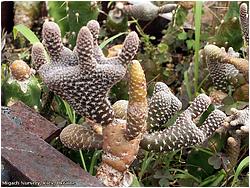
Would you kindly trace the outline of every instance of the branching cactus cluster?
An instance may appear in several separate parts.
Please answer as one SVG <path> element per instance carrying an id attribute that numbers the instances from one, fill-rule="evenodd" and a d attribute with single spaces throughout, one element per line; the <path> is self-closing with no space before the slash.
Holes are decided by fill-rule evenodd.
<path id="1" fill-rule="evenodd" d="M 236 77 L 239 73 L 242 73 L 248 85 L 249 79 L 249 65 L 248 60 L 241 58 L 239 58 L 239 54 L 235 52 L 234 52 L 233 48 L 230 47 L 227 53 L 224 48 L 220 48 L 215 45 L 213 45 L 209 44 L 204 47 L 204 53 L 210 75 L 213 81 L 214 86 L 219 90 L 226 92 L 228 91 L 227 87 L 229 84 L 232 78 Z M 246 3 L 242 3 L 240 7 L 240 22 L 241 28 L 246 46 L 250 45 L 249 44 L 249 35 L 248 37 L 249 27 L 248 8 Z M 248 49 L 247 52 L 248 54 Z"/>
<path id="2" fill-rule="evenodd" d="M 131 61 L 136 53 L 139 43 L 138 35 L 132 31 L 125 40 L 121 53 L 116 57 L 106 58 L 98 46 L 97 38 L 99 33 L 99 24 L 95 21 L 90 21 L 86 26 L 82 27 L 78 35 L 76 46 L 73 51 L 63 46 L 59 26 L 53 22 L 45 22 L 43 28 L 43 44 L 39 43 L 35 44 L 32 49 L 32 57 L 34 64 L 44 83 L 54 92 L 65 100 L 80 114 L 91 120 L 87 123 L 80 125 L 72 124 L 66 127 L 62 132 L 60 136 L 61 140 L 66 146 L 74 149 L 85 148 L 99 148 L 101 145 L 104 151 L 102 163 L 98 171 L 97 176 L 105 185 L 114 186 L 129 185 L 132 178 L 126 179 L 127 169 L 136 157 L 142 133 L 146 130 L 147 107 L 146 92 L 146 82 L 144 73 L 138 61 L 131 63 L 130 74 L 130 100 L 128 106 L 128 118 L 127 122 L 118 119 L 114 119 L 114 114 L 107 97 L 109 89 L 116 83 L 123 78 L 127 70 L 127 66 Z M 102 136 L 93 129 L 95 123 L 106 126 Z M 44 47 L 46 48 L 51 59 L 47 60 Z"/>
<path id="3" fill-rule="evenodd" d="M 116 119 L 104 129 L 103 136 L 103 148 L 102 163 L 100 167 L 98 168 L 96 176 L 106 185 L 111 186 L 129 186 L 132 182 L 132 175 L 128 171 L 129 166 L 136 158 L 139 148 L 139 144 L 141 139 L 143 135 L 146 130 L 147 108 L 147 94 L 146 81 L 144 73 L 138 61 L 133 61 L 129 70 L 129 101 L 127 107 L 127 120 L 120 119 Z"/>
<path id="4" fill-rule="evenodd" d="M 59 26 L 53 22 L 45 22 L 43 26 L 43 43 L 34 44 L 32 50 L 32 57 L 34 65 L 37 69 L 43 81 L 49 88 L 49 89 L 68 102 L 74 109 L 79 114 L 86 118 L 86 122 L 82 125 L 72 124 L 64 128 L 60 135 L 60 139 L 65 146 L 74 149 L 90 149 L 103 148 L 102 162 L 97 171 L 97 178 L 101 180 L 106 186 L 127 186 L 131 184 L 132 177 L 128 170 L 130 165 L 136 158 L 140 146 L 144 149 L 158 152 L 163 151 L 169 151 L 202 143 L 221 125 L 226 117 L 224 113 L 218 110 L 214 110 L 200 127 L 196 127 L 195 123 L 202 113 L 206 111 L 211 102 L 210 98 L 204 94 L 200 94 L 185 111 L 181 113 L 174 124 L 168 128 L 163 127 L 172 116 L 181 110 L 182 105 L 178 98 L 174 96 L 166 84 L 160 82 L 156 83 L 152 97 L 147 101 L 147 92 L 145 76 L 141 66 L 138 61 L 133 60 L 139 45 L 139 39 L 136 33 L 132 32 L 126 37 L 121 51 L 116 57 L 106 58 L 98 46 L 99 23 L 93 20 L 80 29 L 77 39 L 76 46 L 73 51 L 63 46 Z M 111 87 L 124 77 L 127 70 L 129 66 L 129 101 L 119 101 L 112 106 L 108 100 L 107 95 Z M 45 48 L 47 51 L 50 59 L 46 59 Z M 101 124 L 103 130 L 97 131 L 96 127 L 100 127 Z"/>
<path id="5" fill-rule="evenodd" d="M 136 53 L 138 47 L 139 41 L 137 34 L 133 32 L 130 33 L 125 40 L 123 48 L 119 56 L 112 58 L 105 58 L 97 44 L 97 38 L 99 31 L 99 23 L 96 21 L 90 21 L 87 25 L 81 28 L 78 35 L 76 46 L 73 51 L 63 46 L 61 39 L 60 29 L 56 23 L 52 22 L 45 22 L 43 28 L 43 44 L 38 43 L 33 46 L 32 53 L 33 60 L 44 83 L 48 86 L 50 90 L 54 92 L 68 102 L 74 109 L 77 113 L 103 125 L 107 125 L 113 121 L 114 115 L 107 97 L 107 93 L 111 87 L 124 77 L 126 72 L 128 63 L 130 62 Z M 47 50 L 50 57 L 50 64 L 45 56 L 44 45 Z"/>
<path id="6" fill-rule="evenodd" d="M 225 90 L 224 84 L 228 81 L 230 77 L 237 73 L 237 71 L 243 75 L 246 81 L 240 84 L 243 84 L 236 90 L 234 94 L 241 92 L 244 93 L 240 95 L 245 97 L 249 102 L 249 67 L 248 56 L 249 34 L 249 27 L 248 8 L 246 3 L 242 3 L 240 6 L 240 23 L 245 45 L 247 49 L 246 59 L 239 58 L 239 54 L 235 53 L 232 48 L 229 48 L 228 53 L 225 52 L 225 50 L 214 45 L 205 45 L 204 51 L 207 61 L 208 68 L 214 84 L 218 89 Z M 229 132 L 230 136 L 227 140 L 226 150 L 226 154 L 228 157 L 230 163 L 226 166 L 230 172 L 234 168 L 237 163 L 238 158 L 240 153 L 241 145 L 241 139 L 249 135 L 249 106 L 248 106 L 241 110 L 238 110 L 234 108 L 231 108 L 231 112 L 232 114 L 228 117 L 226 117 L 224 125 L 218 132 Z M 241 96 L 240 100 L 244 99 Z"/>
<path id="7" fill-rule="evenodd" d="M 163 130 L 157 131 L 150 133 L 145 134 L 141 143 L 141 147 L 146 150 L 161 151 L 172 151 L 174 150 L 201 144 L 213 134 L 216 129 L 222 125 L 226 116 L 222 111 L 218 110 L 214 110 L 208 117 L 201 126 L 197 127 L 195 123 L 202 113 L 206 111 L 211 102 L 210 98 L 204 94 L 200 94 L 191 104 L 185 111 L 181 113 L 173 125 Z M 172 108 L 173 103 L 168 109 L 169 118 L 170 117 L 177 112 L 178 108 Z M 158 125 L 162 126 L 168 121 L 163 121 Z M 166 116 L 165 114 L 161 114 L 162 116 Z M 177 105 L 179 103 L 173 102 Z"/>

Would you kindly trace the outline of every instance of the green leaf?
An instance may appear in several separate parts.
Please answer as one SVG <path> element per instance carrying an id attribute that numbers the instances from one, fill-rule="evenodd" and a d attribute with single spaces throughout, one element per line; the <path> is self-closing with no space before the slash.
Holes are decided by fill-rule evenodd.
<path id="1" fill-rule="evenodd" d="M 22 24 L 21 24 L 14 26 L 13 31 L 13 33 L 14 38 L 15 40 L 19 31 L 31 44 L 33 44 L 39 42 L 40 42 L 36 35 L 32 32 L 29 28 Z"/>
<path id="2" fill-rule="evenodd" d="M 220 170 L 216 175 L 212 175 L 208 177 L 201 182 L 201 184 L 199 184 L 199 187 L 205 187 L 203 186 L 210 187 L 214 187 L 219 186 L 221 182 L 224 178 L 226 175 L 225 171 L 224 170 L 225 169 Z"/>
<path id="3" fill-rule="evenodd" d="M 141 187 L 140 182 L 139 182 L 137 177 L 133 174 L 133 180 L 131 185 L 129 186 L 132 187 Z"/>
<path id="4" fill-rule="evenodd" d="M 105 47 L 107 44 L 111 42 L 115 39 L 121 36 L 122 35 L 127 34 L 127 32 L 122 32 L 124 33 L 120 33 L 116 35 L 115 35 L 112 37 L 102 42 L 99 46 L 101 49 Z"/>
<path id="5" fill-rule="evenodd" d="M 189 179 L 190 178 L 199 183 L 200 183 L 200 180 L 194 176 L 192 175 L 187 171 L 179 169 L 173 168 L 169 169 L 170 173 L 172 171 L 180 172 L 182 174 L 175 174 L 174 178 L 175 176 L 175 178 L 184 179 Z"/>
<path id="6" fill-rule="evenodd" d="M 187 34 L 184 30 L 183 32 L 178 34 L 177 36 L 179 40 L 183 40 L 187 39 Z"/>
<path id="7" fill-rule="evenodd" d="M 188 50 L 194 49 L 194 46 L 195 42 L 192 38 L 191 40 L 186 40 L 186 42 Z"/>
<path id="8" fill-rule="evenodd" d="M 238 179 L 238 177 L 242 171 L 244 169 L 249 166 L 249 156 L 246 157 L 246 158 L 241 161 L 236 170 L 233 181 L 231 186 L 233 187 L 236 183 Z"/>

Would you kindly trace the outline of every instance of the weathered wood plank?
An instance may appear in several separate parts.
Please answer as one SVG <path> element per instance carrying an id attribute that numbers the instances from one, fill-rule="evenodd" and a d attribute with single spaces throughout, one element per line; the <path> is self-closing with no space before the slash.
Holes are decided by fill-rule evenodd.
<path id="1" fill-rule="evenodd" d="M 86 172 L 78 165 L 65 156 L 50 145 L 41 138 L 29 132 L 17 125 L 12 121 L 4 114 L 2 112 L 1 121 L 2 126 L 1 129 L 2 136 L 1 139 L 1 150 L 2 160 L 4 160 L 19 177 L 17 178 L 23 181 L 19 181 L 19 185 L 14 186 L 26 186 L 22 182 L 28 183 L 32 186 L 89 186 L 87 187 L 96 186 L 103 186 L 97 179 Z M 3 187 L 6 182 L 2 182 Z"/>

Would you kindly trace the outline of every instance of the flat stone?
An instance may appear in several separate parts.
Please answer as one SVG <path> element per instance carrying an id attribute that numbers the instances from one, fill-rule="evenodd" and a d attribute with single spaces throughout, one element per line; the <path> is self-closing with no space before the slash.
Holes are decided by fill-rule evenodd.
<path id="1" fill-rule="evenodd" d="M 65 156 L 42 139 L 31 132 L 26 130 L 19 126 L 18 126 L 12 121 L 2 112 L 1 121 L 2 126 L 1 131 L 2 135 L 1 140 L 1 152 L 2 160 L 9 166 L 11 171 L 16 175 L 16 179 L 20 181 L 10 182 L 15 186 L 83 186 L 94 187 L 98 186 L 101 187 L 104 185 L 97 180 L 97 179 L 86 172 L 78 165 Z M 6 183 L 2 181 L 2 186 L 7 186 Z M 33 121 L 36 122 L 35 118 Z M 25 114 L 28 112 L 27 110 Z M 31 116 L 32 118 L 35 116 Z"/>
<path id="2" fill-rule="evenodd" d="M 60 134 L 60 129 L 57 127 L 52 123 L 29 107 L 27 106 L 23 103 L 19 101 L 11 106 L 10 107 L 11 111 L 11 115 L 14 116 L 18 117 L 20 119 L 21 123 L 20 127 L 29 132 L 40 137 L 41 138 L 46 141 L 49 142 L 54 138 Z"/>

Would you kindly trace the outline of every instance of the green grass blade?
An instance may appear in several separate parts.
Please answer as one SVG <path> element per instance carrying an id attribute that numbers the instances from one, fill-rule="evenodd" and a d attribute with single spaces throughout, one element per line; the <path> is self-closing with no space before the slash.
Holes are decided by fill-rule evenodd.
<path id="1" fill-rule="evenodd" d="M 102 42 L 99 46 L 102 50 L 107 44 L 111 42 L 115 39 L 121 36 L 122 35 L 127 34 L 127 32 L 122 32 L 124 33 L 119 33 L 115 35 L 112 37 L 111 37 L 108 39 Z"/>
<path id="2" fill-rule="evenodd" d="M 100 150 L 96 150 L 98 151 L 95 151 L 92 157 L 90 166 L 89 171 L 90 174 L 93 175 L 95 174 L 93 174 L 94 172 L 94 166 L 96 166 L 97 160 L 100 155 L 102 151 Z"/>
<path id="3" fill-rule="evenodd" d="M 169 171 L 172 172 L 170 171 L 179 172 L 182 174 L 177 174 L 176 173 L 175 178 L 186 179 L 190 178 L 197 182 L 198 183 L 202 182 L 197 178 L 192 175 L 186 171 L 184 170 L 174 168 L 170 168 Z"/>
<path id="4" fill-rule="evenodd" d="M 27 27 L 24 25 L 20 24 L 15 26 L 14 25 L 13 32 L 14 39 L 16 39 L 18 32 L 19 32 L 32 44 L 39 42 L 40 42 L 36 35 Z"/>
<path id="5" fill-rule="evenodd" d="M 87 170 L 84 158 L 82 152 L 81 148 L 79 151 L 82 163 L 84 169 L 87 173 Z"/>
<path id="6" fill-rule="evenodd" d="M 75 112 L 71 107 L 66 101 L 63 101 L 66 111 L 67 114 L 71 123 L 74 123 L 72 124 L 76 123 L 76 117 Z"/>
<path id="7" fill-rule="evenodd" d="M 201 23 L 202 7 L 202 1 L 196 1 L 195 12 L 195 60 L 194 69 L 195 85 L 194 83 L 195 89 L 196 94 L 198 91 L 198 87 L 199 69 L 199 58 L 200 40 Z"/>
<path id="8" fill-rule="evenodd" d="M 146 170 L 150 163 L 153 159 L 154 154 L 149 155 L 149 152 L 146 152 L 145 155 L 145 157 L 144 157 L 142 165 L 141 170 L 139 173 L 139 182 L 141 182 L 141 180 Z"/>
<path id="9" fill-rule="evenodd" d="M 231 187 L 235 186 L 236 182 L 238 181 L 238 177 L 242 171 L 244 169 L 249 166 L 249 156 L 246 157 L 246 158 L 241 161 L 236 170 L 233 181 L 232 180 L 232 184 Z"/>

